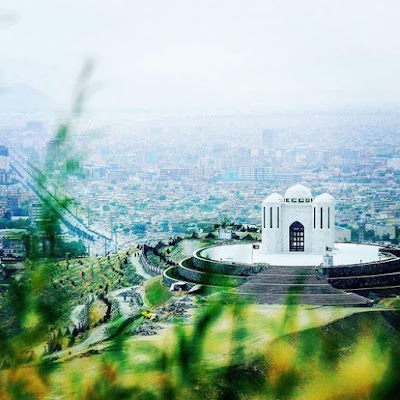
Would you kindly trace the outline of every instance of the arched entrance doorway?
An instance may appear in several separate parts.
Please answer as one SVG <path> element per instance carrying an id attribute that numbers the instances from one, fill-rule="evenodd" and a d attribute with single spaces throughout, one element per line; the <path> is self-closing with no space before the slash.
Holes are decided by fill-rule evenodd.
<path id="1" fill-rule="evenodd" d="M 304 251 L 304 226 L 299 222 L 297 221 L 290 225 L 289 232 L 289 250 L 292 251 Z"/>

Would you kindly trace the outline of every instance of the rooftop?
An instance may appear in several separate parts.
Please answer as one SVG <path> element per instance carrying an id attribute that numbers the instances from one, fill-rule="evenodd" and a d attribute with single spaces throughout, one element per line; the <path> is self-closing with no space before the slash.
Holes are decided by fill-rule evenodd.
<path id="1" fill-rule="evenodd" d="M 284 197 L 287 198 L 311 198 L 312 196 L 310 189 L 305 186 L 300 184 L 296 184 L 296 185 L 289 187 L 286 191 Z"/>

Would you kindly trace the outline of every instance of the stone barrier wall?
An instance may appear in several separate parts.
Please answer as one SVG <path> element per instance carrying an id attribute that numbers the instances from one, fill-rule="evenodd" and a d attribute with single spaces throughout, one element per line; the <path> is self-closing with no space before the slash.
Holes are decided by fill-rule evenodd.
<path id="1" fill-rule="evenodd" d="M 377 275 L 354 277 L 349 277 L 342 279 L 329 278 L 327 282 L 336 288 L 341 289 L 364 288 L 374 287 L 395 286 L 400 286 L 400 272 L 395 274 L 381 275 Z"/>
<path id="2" fill-rule="evenodd" d="M 179 264 L 178 270 L 179 276 L 193 282 L 209 285 L 224 286 L 229 286 L 236 287 L 245 283 L 248 279 L 247 277 L 243 276 L 228 275 L 211 273 L 192 269 L 192 258 L 184 260 Z"/>
<path id="3" fill-rule="evenodd" d="M 226 275 L 230 275 L 249 276 L 259 272 L 265 267 L 263 265 L 252 266 L 248 264 L 234 263 L 222 261 L 210 260 L 205 258 L 201 256 L 201 252 L 205 249 L 201 249 L 196 251 L 191 259 L 192 266 L 196 269 L 203 271 L 208 272 Z"/>
<path id="4" fill-rule="evenodd" d="M 173 276 L 173 272 L 175 271 L 176 273 L 178 270 L 178 268 L 174 266 L 167 269 L 163 272 L 163 284 L 169 287 L 174 283 L 181 281 L 182 280 L 178 278 Z M 188 287 L 191 288 L 195 286 L 197 284 L 192 282 L 187 282 Z"/>
<path id="5" fill-rule="evenodd" d="M 153 276 L 162 275 L 164 270 L 161 268 L 157 266 L 152 265 L 147 258 L 144 252 L 142 251 L 139 257 L 139 261 L 143 267 L 146 273 Z"/>
<path id="6" fill-rule="evenodd" d="M 163 276 L 163 284 L 169 287 L 174 283 L 176 283 L 183 280 L 173 276 L 173 271 L 177 271 L 178 267 L 174 266 L 171 267 L 164 271 Z M 202 284 L 202 286 L 201 290 L 202 294 L 210 294 L 222 291 L 220 286 L 215 286 Z M 187 290 L 197 285 L 197 283 L 191 282 L 187 282 L 184 280 L 182 281 L 185 281 L 187 286 Z"/>
<path id="7" fill-rule="evenodd" d="M 338 277 L 346 277 L 366 275 L 376 275 L 396 272 L 400 272 L 400 258 L 394 258 L 394 259 L 378 261 L 376 262 L 352 265 L 322 268 L 322 274 L 329 278 Z"/>
<path id="8" fill-rule="evenodd" d="M 392 297 L 396 296 L 400 294 L 400 286 L 396 286 L 392 287 L 365 288 L 355 289 L 350 289 L 346 290 L 362 296 L 367 297 L 375 296 L 382 297 Z"/>

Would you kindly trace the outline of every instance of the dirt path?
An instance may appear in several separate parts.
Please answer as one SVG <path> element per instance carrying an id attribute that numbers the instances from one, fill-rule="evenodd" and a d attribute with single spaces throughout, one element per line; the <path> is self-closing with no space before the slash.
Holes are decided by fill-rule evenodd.
<path id="1" fill-rule="evenodd" d="M 84 307 L 84 305 L 78 305 L 72 310 L 71 314 L 70 319 L 73 325 L 78 325 L 79 321 L 80 323 L 79 315 L 83 309 Z"/>
<path id="2" fill-rule="evenodd" d="M 115 322 L 113 321 L 90 330 L 87 338 L 81 343 L 64 350 L 52 354 L 47 357 L 59 358 L 76 354 L 86 349 L 91 346 L 99 343 L 107 339 L 110 335 L 107 329 Z M 131 287 L 127 287 L 115 290 L 109 293 L 109 296 L 117 301 L 121 316 L 119 320 L 121 323 L 127 319 L 133 314 L 138 311 L 139 307 L 134 307 L 130 305 L 130 300 L 124 300 L 124 297 L 119 295 L 122 293 L 138 287 L 136 285 Z M 75 323 L 79 323 L 78 315 L 84 306 L 82 305 L 78 305 L 73 310 L 71 314 L 71 320 Z"/>

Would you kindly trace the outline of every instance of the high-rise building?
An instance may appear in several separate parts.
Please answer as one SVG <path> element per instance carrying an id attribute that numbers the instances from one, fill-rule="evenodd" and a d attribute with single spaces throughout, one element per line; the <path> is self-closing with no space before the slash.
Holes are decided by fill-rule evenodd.
<path id="1" fill-rule="evenodd" d="M 12 193 L 14 194 L 9 194 L 7 197 L 7 207 L 9 210 L 13 210 L 21 207 L 21 194 L 19 193 Z"/>
<path id="2" fill-rule="evenodd" d="M 3 145 L 0 145 L 0 170 L 7 171 L 9 171 L 10 167 L 9 160 L 9 151 L 7 147 Z"/>
<path id="3" fill-rule="evenodd" d="M 47 152 L 46 157 L 52 168 L 57 167 L 61 160 L 61 144 L 59 140 L 55 139 L 50 141 L 49 141 L 47 145 Z"/>
<path id="4" fill-rule="evenodd" d="M 0 170 L 0 185 L 6 185 L 11 184 L 12 180 L 11 173 L 10 171 L 2 170 Z"/>
<path id="5" fill-rule="evenodd" d="M 269 149 L 273 149 L 276 145 L 276 132 L 273 130 L 269 129 L 265 129 L 262 133 L 262 143 L 265 148 Z"/>
<path id="6" fill-rule="evenodd" d="M 44 217 L 42 216 L 44 208 L 42 203 L 32 203 L 30 206 L 29 212 L 29 216 L 32 222 L 35 222 L 42 219 Z"/>

